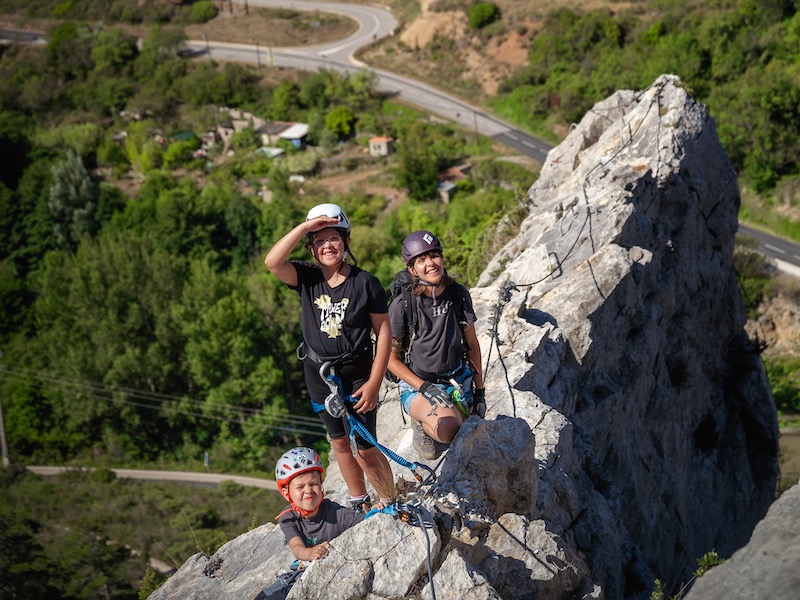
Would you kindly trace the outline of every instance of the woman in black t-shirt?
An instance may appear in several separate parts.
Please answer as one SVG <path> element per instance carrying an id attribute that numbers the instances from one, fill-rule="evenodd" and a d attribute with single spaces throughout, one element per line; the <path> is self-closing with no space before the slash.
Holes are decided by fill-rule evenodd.
<path id="1" fill-rule="evenodd" d="M 265 262 L 271 273 L 298 293 L 302 303 L 301 322 L 305 349 L 304 374 L 314 410 L 325 424 L 342 473 L 349 490 L 353 506 L 360 508 L 368 501 L 365 474 L 381 498 L 388 499 L 394 496 L 393 476 L 387 460 L 380 451 L 357 435 L 358 455 L 353 457 L 344 420 L 330 415 L 325 409 L 324 401 L 331 391 L 319 373 L 322 364 L 331 360 L 337 376 L 342 380 L 343 393 L 356 399 L 355 403 L 345 403 L 348 412 L 363 423 L 372 435 L 376 435 L 376 410 L 380 387 L 388 362 L 391 340 L 385 292 L 379 281 L 369 273 L 348 262 L 350 226 L 346 216 L 337 204 L 323 204 L 310 209 L 306 220 L 281 238 L 268 252 Z M 302 240 L 315 258 L 315 263 L 289 260 L 290 255 Z M 371 336 L 373 331 L 377 337 L 374 345 Z"/>

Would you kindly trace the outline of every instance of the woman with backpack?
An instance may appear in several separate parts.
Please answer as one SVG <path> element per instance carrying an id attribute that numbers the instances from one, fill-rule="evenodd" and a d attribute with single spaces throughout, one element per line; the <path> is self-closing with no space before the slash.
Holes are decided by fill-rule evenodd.
<path id="1" fill-rule="evenodd" d="M 436 443 L 447 444 L 452 441 L 464 420 L 474 413 L 483 418 L 485 411 L 485 392 L 481 369 L 481 353 L 474 326 L 476 319 L 469 291 L 446 274 L 443 257 L 443 250 L 439 239 L 428 230 L 412 232 L 402 243 L 402 254 L 412 281 L 409 294 L 397 294 L 389 306 L 389 316 L 393 341 L 388 366 L 390 372 L 400 380 L 399 390 L 402 408 L 414 421 L 414 446 L 422 459 L 435 459 L 439 453 Z"/>
<path id="2" fill-rule="evenodd" d="M 385 291 L 377 278 L 357 266 L 349 251 L 350 223 L 340 206 L 327 203 L 312 207 L 305 220 L 281 238 L 267 253 L 264 262 L 272 274 L 300 295 L 303 343 L 297 354 L 303 359 L 304 376 L 314 410 L 325 424 L 354 508 L 362 510 L 371 503 L 366 489 L 365 474 L 382 500 L 394 496 L 393 476 L 386 457 L 375 446 L 356 435 L 357 451 L 351 448 L 349 440 L 349 418 L 358 419 L 376 439 L 376 410 L 380 388 L 386 369 L 391 344 Z M 316 263 L 288 259 L 300 241 L 312 253 Z M 338 406 L 329 408 L 325 402 L 338 399 L 337 392 L 343 396 L 351 396 L 355 402 L 338 400 Z M 337 378 L 341 386 L 331 385 L 328 375 Z M 374 331 L 376 342 L 371 341 Z"/>

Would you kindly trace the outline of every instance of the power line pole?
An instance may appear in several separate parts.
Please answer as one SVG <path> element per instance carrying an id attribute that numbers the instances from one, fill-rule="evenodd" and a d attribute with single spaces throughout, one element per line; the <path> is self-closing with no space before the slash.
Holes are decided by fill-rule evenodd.
<path id="1" fill-rule="evenodd" d="M 2 410 L 2 400 L 0 395 L 0 451 L 2 454 L 2 462 L 3 468 L 8 468 L 10 465 L 10 461 L 9 457 L 5 431 L 3 415 Z"/>

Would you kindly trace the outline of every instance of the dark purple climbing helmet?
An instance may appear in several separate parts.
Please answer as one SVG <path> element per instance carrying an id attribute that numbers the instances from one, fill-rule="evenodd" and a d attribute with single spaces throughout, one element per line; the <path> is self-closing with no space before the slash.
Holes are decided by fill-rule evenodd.
<path id="1" fill-rule="evenodd" d="M 439 240 L 432 232 L 425 230 L 420 230 L 410 234 L 403 240 L 402 247 L 402 257 L 407 265 L 411 265 L 416 258 L 428 252 L 435 251 L 444 252 Z"/>

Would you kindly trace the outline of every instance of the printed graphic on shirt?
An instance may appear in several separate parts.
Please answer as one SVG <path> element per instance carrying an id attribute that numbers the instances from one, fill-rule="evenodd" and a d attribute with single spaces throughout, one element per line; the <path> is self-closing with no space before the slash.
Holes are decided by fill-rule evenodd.
<path id="1" fill-rule="evenodd" d="M 452 302 L 448 301 L 446 302 L 432 307 L 432 317 L 435 318 L 440 317 L 447 314 L 452 303 Z"/>
<path id="2" fill-rule="evenodd" d="M 313 302 L 320 310 L 320 331 L 327 333 L 329 338 L 335 338 L 341 335 L 341 329 L 349 302 L 349 298 L 343 298 L 340 302 L 334 303 L 328 294 L 323 294 Z"/>

